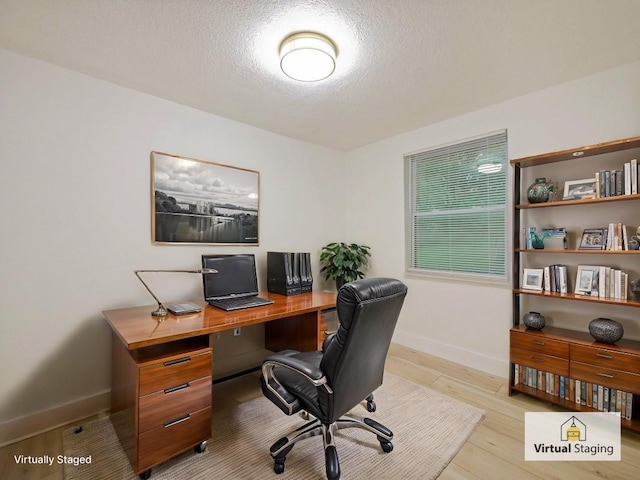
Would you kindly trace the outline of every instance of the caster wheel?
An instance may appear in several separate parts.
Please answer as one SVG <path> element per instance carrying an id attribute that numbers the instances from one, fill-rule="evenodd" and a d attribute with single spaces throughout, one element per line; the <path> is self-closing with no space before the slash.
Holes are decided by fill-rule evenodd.
<path id="1" fill-rule="evenodd" d="M 367 404 L 367 410 L 370 412 L 375 412 L 376 410 L 376 405 L 374 401 L 368 401 Z"/>
<path id="2" fill-rule="evenodd" d="M 280 462 L 276 461 L 274 464 L 274 471 L 276 474 L 280 474 L 284 472 L 285 468 L 285 466 L 284 461 Z"/>
<path id="3" fill-rule="evenodd" d="M 142 480 L 148 480 L 151 476 L 151 469 L 149 469 L 139 474 L 139 478 Z"/>
<path id="4" fill-rule="evenodd" d="M 393 444 L 390 442 L 380 442 L 382 449 L 385 453 L 388 453 L 392 451 L 393 449 Z"/>
<path id="5" fill-rule="evenodd" d="M 207 445 L 207 441 L 203 441 L 198 445 L 194 447 L 194 451 L 197 453 L 202 453 L 206 451 Z"/>

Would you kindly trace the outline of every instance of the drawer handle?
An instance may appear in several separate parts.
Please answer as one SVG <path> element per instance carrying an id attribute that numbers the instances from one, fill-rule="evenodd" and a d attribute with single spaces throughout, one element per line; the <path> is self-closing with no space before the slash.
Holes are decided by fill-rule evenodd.
<path id="1" fill-rule="evenodd" d="M 600 372 L 597 372 L 597 375 L 600 376 L 608 378 L 615 378 L 615 375 L 611 374 L 604 373 Z"/>
<path id="2" fill-rule="evenodd" d="M 190 387 L 190 383 L 185 383 L 183 384 L 165 389 L 164 392 L 166 394 L 174 393 L 174 392 L 182 390 Z"/>
<path id="3" fill-rule="evenodd" d="M 596 356 L 601 358 L 608 359 L 612 359 L 615 358 L 611 355 L 606 354 L 602 353 L 597 353 Z"/>
<path id="4" fill-rule="evenodd" d="M 535 340 L 531 340 L 531 343 L 537 345 L 544 346 L 545 344 L 545 342 L 543 341 Z"/>
<path id="5" fill-rule="evenodd" d="M 544 358 L 537 357 L 531 356 L 530 355 L 530 359 L 531 359 L 538 362 L 544 363 Z"/>
<path id="6" fill-rule="evenodd" d="M 187 420 L 190 418 L 190 414 L 187 414 L 183 416 L 171 421 L 164 423 L 164 428 L 170 427 L 177 424 Z"/>
<path id="7" fill-rule="evenodd" d="M 163 363 L 166 367 L 187 362 L 188 362 L 192 359 L 189 357 L 186 357 L 182 358 L 169 361 L 167 361 Z"/>

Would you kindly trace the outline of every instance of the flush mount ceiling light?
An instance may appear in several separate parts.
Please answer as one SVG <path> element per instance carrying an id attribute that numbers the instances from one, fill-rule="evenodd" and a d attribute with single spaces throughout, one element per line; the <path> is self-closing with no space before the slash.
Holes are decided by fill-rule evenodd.
<path id="1" fill-rule="evenodd" d="M 305 32 L 294 34 L 284 39 L 280 47 L 280 62 L 281 68 L 286 75 L 295 80 L 306 82 L 312 82 L 322 80 L 331 75 L 335 69 L 336 48 L 332 41 L 326 37 L 316 33 Z"/>

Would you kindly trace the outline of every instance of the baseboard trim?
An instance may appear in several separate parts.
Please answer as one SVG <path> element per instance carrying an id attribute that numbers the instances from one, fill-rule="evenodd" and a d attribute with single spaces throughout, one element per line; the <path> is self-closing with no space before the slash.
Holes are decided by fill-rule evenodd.
<path id="1" fill-rule="evenodd" d="M 106 411 L 110 408 L 110 390 L 106 390 L 97 394 L 30 414 L 4 422 L 0 423 L 0 447 L 49 431 Z"/>
<path id="2" fill-rule="evenodd" d="M 422 337 L 413 333 L 406 332 L 396 329 L 392 341 L 397 344 L 460 364 L 503 378 L 507 378 L 509 365 L 508 361 L 484 355 L 455 346 L 434 341 L 428 338 Z"/>

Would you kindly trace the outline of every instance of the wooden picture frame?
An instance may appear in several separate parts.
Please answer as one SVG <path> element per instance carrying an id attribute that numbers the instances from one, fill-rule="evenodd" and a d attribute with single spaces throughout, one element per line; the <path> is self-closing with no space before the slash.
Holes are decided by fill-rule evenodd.
<path id="1" fill-rule="evenodd" d="M 601 250 L 605 249 L 606 244 L 607 232 L 608 228 L 594 228 L 590 229 L 584 229 L 582 235 L 578 249 L 581 250 Z"/>
<path id="2" fill-rule="evenodd" d="M 259 172 L 252 170 L 165 153 L 154 151 L 151 154 L 151 196 L 152 242 L 156 244 L 173 244 L 247 245 L 254 246 L 259 245 Z"/>
<path id="3" fill-rule="evenodd" d="M 540 291 L 542 290 L 544 271 L 543 269 L 533 269 L 525 268 L 524 271 L 522 288 L 524 289 Z"/>
<path id="4" fill-rule="evenodd" d="M 575 283 L 575 294 L 582 295 L 598 296 L 599 278 L 600 266 L 578 265 Z"/>
<path id="5" fill-rule="evenodd" d="M 564 187 L 563 200 L 578 199 L 595 197 L 595 178 L 589 178 L 587 179 L 566 181 Z"/>

